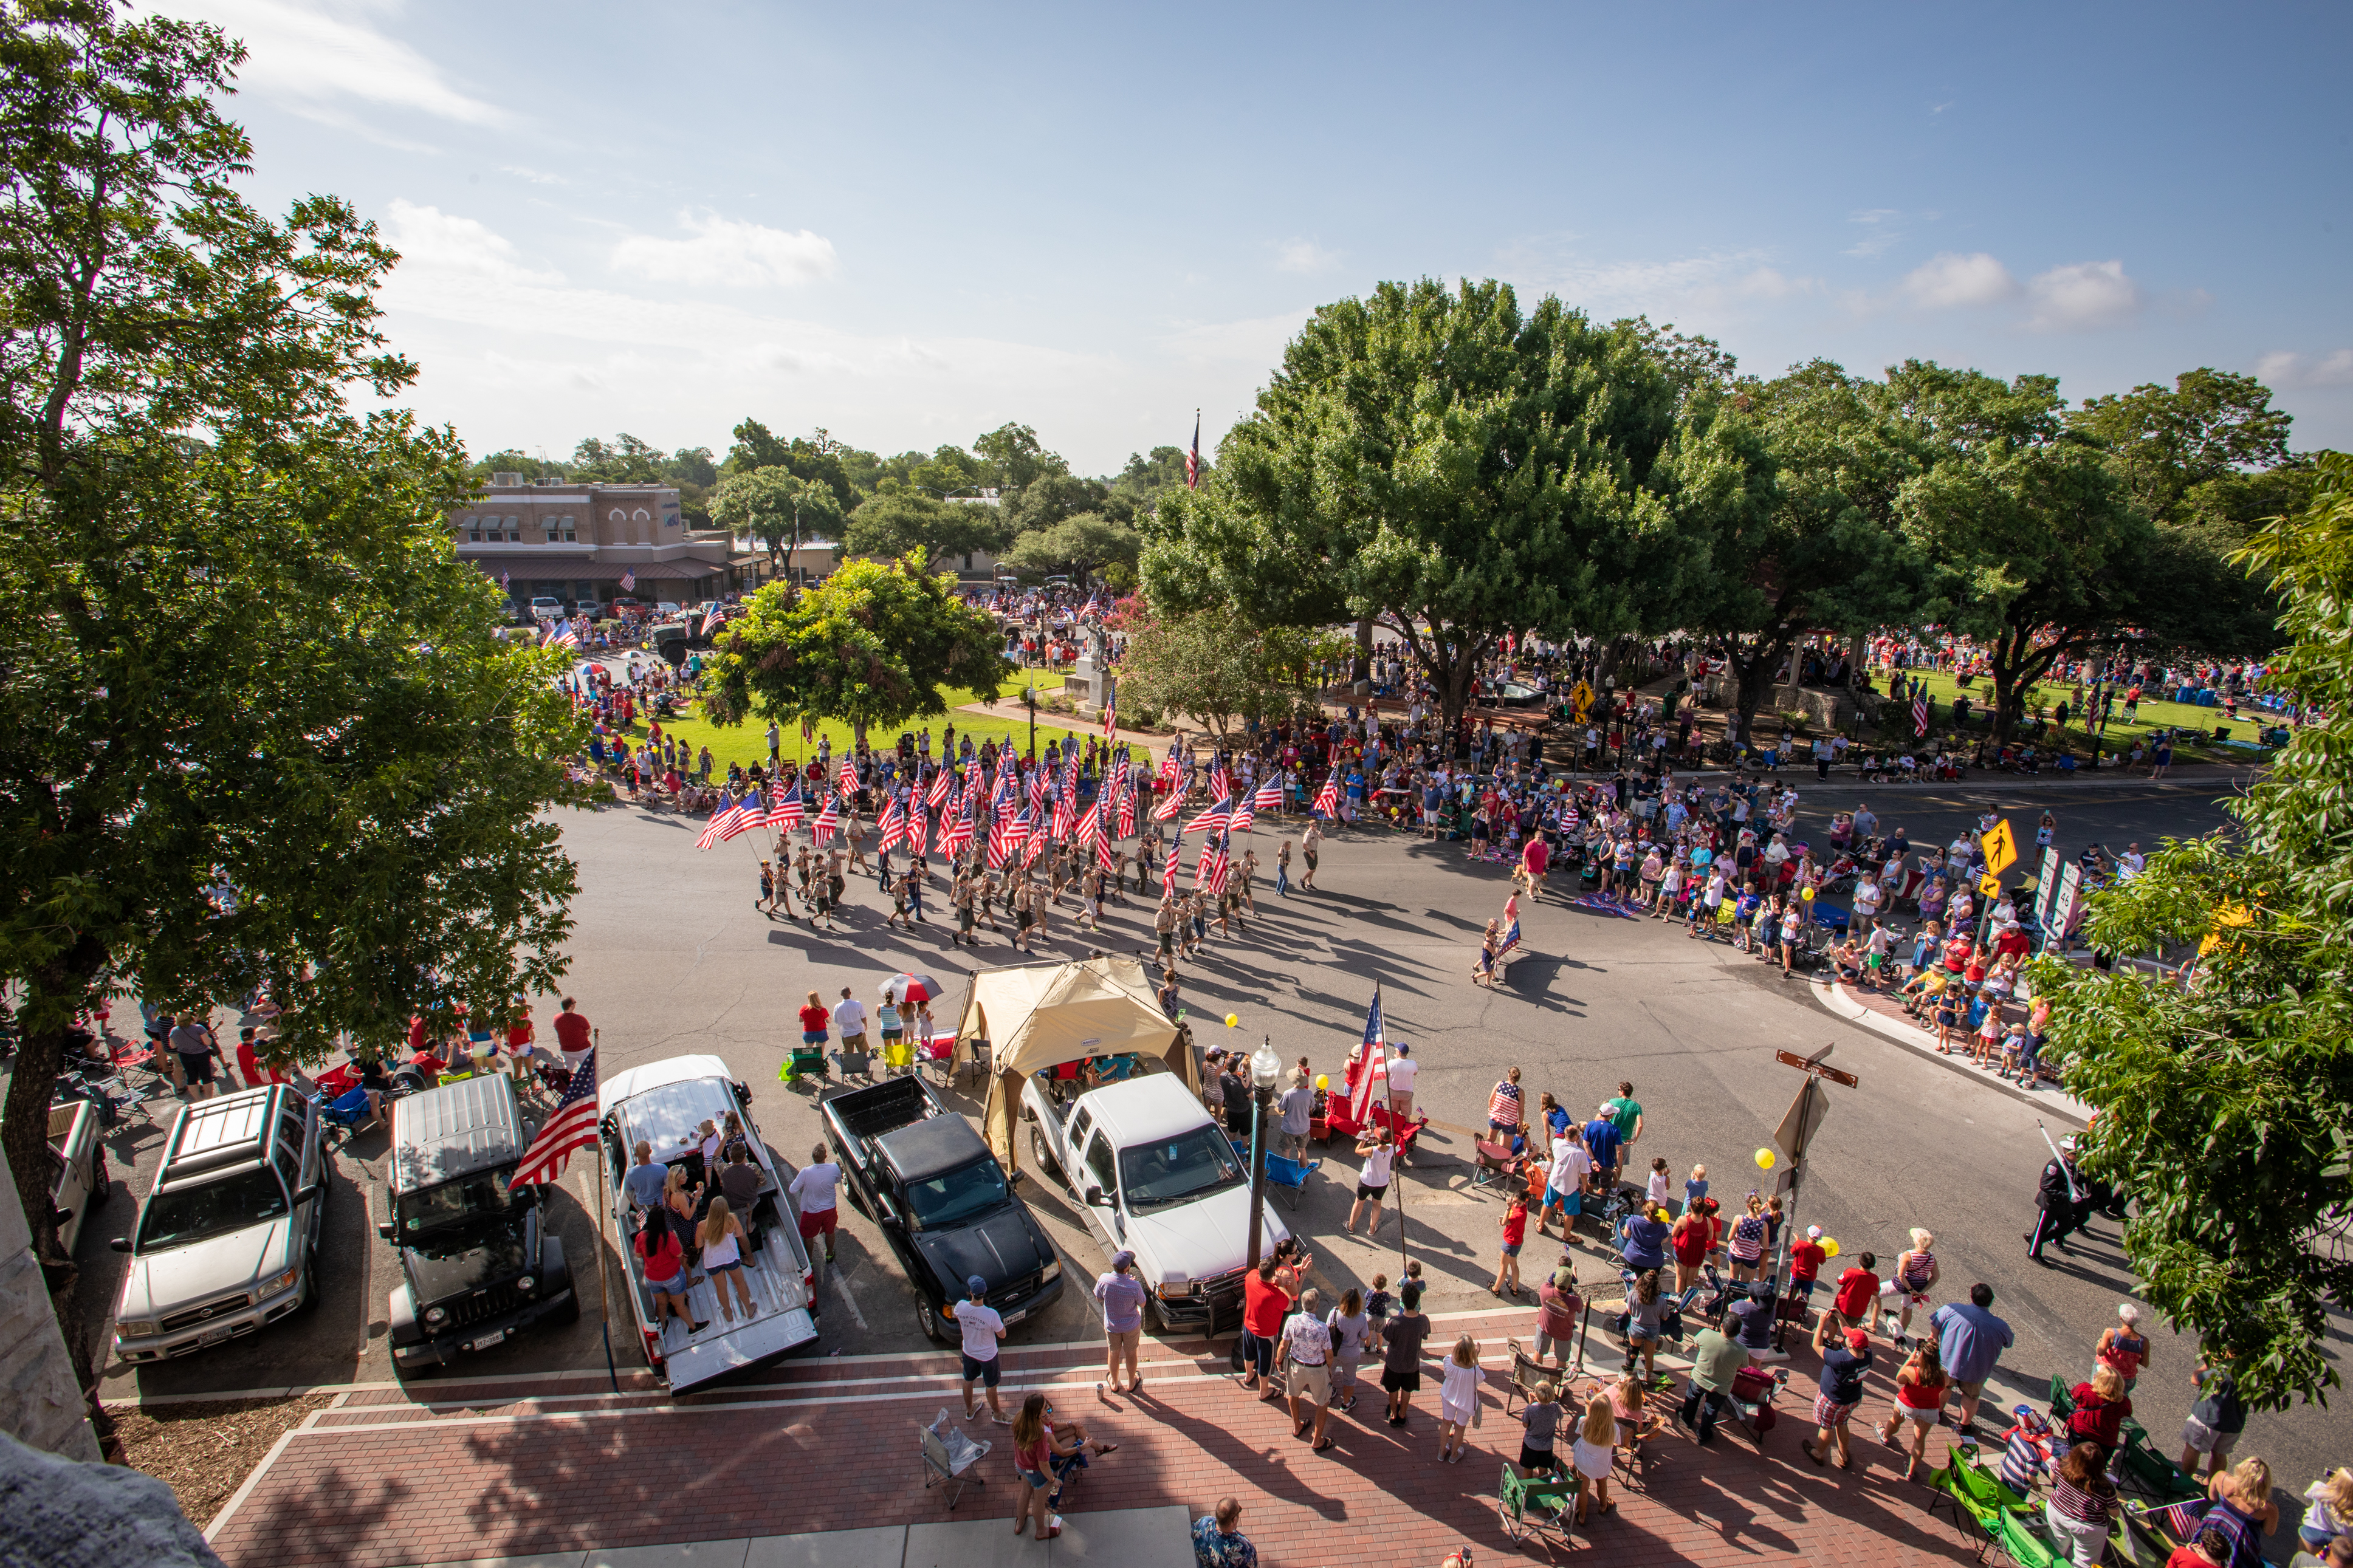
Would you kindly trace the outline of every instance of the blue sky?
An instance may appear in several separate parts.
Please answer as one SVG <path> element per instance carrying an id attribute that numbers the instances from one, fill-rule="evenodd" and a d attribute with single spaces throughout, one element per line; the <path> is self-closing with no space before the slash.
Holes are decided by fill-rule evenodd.
<path id="1" fill-rule="evenodd" d="M 889 452 L 955 441 L 1018 418 L 1087 472 L 1114 470 L 1129 451 L 1187 439 L 1198 405 L 1208 445 L 1244 410 L 1313 307 L 1389 278 L 1495 276 L 1608 318 L 1640 312 L 1716 337 L 1758 374 L 1820 354 L 1866 371 L 1914 355 L 2001 373 L 2052 372 L 2074 399 L 2208 365 L 2263 374 L 2297 419 L 2294 445 L 2353 447 L 2353 317 L 2345 285 L 2353 125 L 2345 116 L 2353 14 L 2340 6 L 943 6 L 194 0 L 156 8 L 217 20 L 252 49 L 235 109 L 258 142 L 257 200 L 334 191 L 380 223 L 406 258 L 386 290 L 389 334 L 424 370 L 406 401 L 484 452 L 511 445 L 564 455 L 580 436 L 627 430 L 660 446 L 725 445 L 743 416 Z"/>

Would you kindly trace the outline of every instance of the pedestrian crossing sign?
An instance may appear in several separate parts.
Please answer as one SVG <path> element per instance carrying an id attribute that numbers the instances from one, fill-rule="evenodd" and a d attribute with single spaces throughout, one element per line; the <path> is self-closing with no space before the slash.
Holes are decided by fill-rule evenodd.
<path id="1" fill-rule="evenodd" d="M 2017 852 L 2014 838 L 2007 819 L 2000 819 L 1994 827 L 1981 836 L 1980 840 L 1988 872 L 1997 876 L 2017 862 Z"/>

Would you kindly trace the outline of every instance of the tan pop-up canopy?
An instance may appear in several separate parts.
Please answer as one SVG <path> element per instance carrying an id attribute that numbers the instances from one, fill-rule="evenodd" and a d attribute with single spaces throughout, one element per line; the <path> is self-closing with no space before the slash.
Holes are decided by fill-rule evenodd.
<path id="1" fill-rule="evenodd" d="M 1015 1129 L 1026 1075 L 1070 1062 L 1131 1052 L 1162 1061 L 1197 1094 L 1201 1085 L 1187 1034 L 1162 1013 L 1141 963 L 1133 957 L 1107 956 L 1066 963 L 977 971 L 971 975 L 957 1029 L 955 1061 L 960 1068 L 973 1058 L 973 1040 L 988 1041 L 994 1068 L 983 1119 L 983 1134 L 1008 1171 L 1017 1168 Z"/>

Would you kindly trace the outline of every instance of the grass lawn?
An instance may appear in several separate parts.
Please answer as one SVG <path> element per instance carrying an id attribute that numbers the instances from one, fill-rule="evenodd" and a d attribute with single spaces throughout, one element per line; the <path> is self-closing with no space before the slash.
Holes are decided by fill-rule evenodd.
<path id="1" fill-rule="evenodd" d="M 2266 711 L 2242 704 L 2238 720 L 2230 720 L 2221 708 L 2143 700 L 2132 722 L 2123 721 L 2121 696 L 2102 738 L 2105 755 L 2128 750 L 2134 739 L 2169 726 L 2187 731 L 2191 738 L 2176 743 L 2179 759 L 2243 763 L 2270 757 L 2271 750 L 2218 744 L 2212 738 L 2216 728 L 2228 727 L 2233 740 L 2253 742 L 2260 730 L 2274 721 Z M 1952 701 L 1962 691 L 1952 676 L 1944 672 L 1914 670 L 1937 701 L 1934 733 L 1946 732 Z M 2073 701 L 2073 683 L 2047 681 L 2030 691 L 2026 708 L 2031 715 L 2038 706 Z M 1980 716 L 1992 700 L 1991 679 L 1980 675 L 1967 690 L 1972 704 L 1970 732 L 1984 731 Z M 2089 739 L 2077 714 L 2071 712 L 2068 730 L 2058 739 L 2080 756 L 2089 754 Z M 1874 683 L 1884 689 L 1884 678 L 1874 674 Z"/>
<path id="2" fill-rule="evenodd" d="M 1040 670 L 1024 672 L 1000 686 L 996 711 L 1001 718 L 957 712 L 962 706 L 979 700 L 981 694 L 965 689 L 944 693 L 948 712 L 944 717 L 906 726 L 911 733 L 931 729 L 936 755 L 942 731 L 953 722 L 959 740 L 969 733 L 976 746 L 985 741 L 1028 742 L 1029 717 L 1018 696 L 1029 678 L 1035 676 L 1040 694 L 1062 689 L 1060 674 Z M 699 704 L 685 716 L 665 726 L 665 731 L 698 750 L 708 744 L 719 774 L 731 762 L 748 765 L 766 762 L 765 721 L 754 719 L 734 727 L 720 726 L 701 716 Z M 1092 724 L 1047 713 L 1041 709 L 1036 728 L 1040 752 L 1050 739 L 1100 732 Z M 781 744 L 786 757 L 797 759 L 815 752 L 816 740 L 802 743 L 797 723 L 779 725 Z M 852 731 L 847 723 L 828 721 L 817 725 L 817 732 L 829 738 L 833 755 L 853 747 Z M 899 731 L 869 732 L 870 744 L 886 748 L 895 743 Z M 628 731 L 633 744 L 648 733 L 647 716 L 642 710 Z"/>

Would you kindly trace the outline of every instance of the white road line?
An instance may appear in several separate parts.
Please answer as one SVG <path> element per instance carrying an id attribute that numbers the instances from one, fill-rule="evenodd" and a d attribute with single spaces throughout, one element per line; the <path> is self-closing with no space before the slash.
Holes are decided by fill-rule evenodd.
<path id="1" fill-rule="evenodd" d="M 864 1318 L 854 1295 L 851 1291 L 843 1272 L 828 1268 L 828 1272 L 839 1294 L 861 1333 L 869 1333 L 872 1331 Z"/>
<path id="2" fill-rule="evenodd" d="M 298 1426 L 282 1434 L 259 1464 L 252 1471 L 203 1532 L 207 1544 L 214 1542 L 257 1488 L 269 1470 L 303 1427 Z"/>

